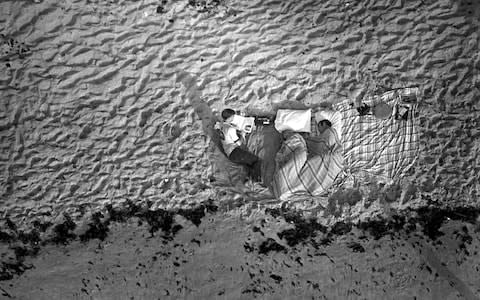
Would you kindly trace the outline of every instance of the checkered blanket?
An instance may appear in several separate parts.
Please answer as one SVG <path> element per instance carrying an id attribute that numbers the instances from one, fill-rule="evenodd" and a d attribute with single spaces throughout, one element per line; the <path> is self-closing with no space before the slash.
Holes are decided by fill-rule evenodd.
<path id="1" fill-rule="evenodd" d="M 350 177 L 361 178 L 366 175 L 372 175 L 384 180 L 390 181 L 401 176 L 414 162 L 419 151 L 416 114 L 417 108 L 416 100 L 419 89 L 411 88 L 388 92 L 382 95 L 365 99 L 361 102 L 370 106 L 383 102 L 395 107 L 392 116 L 384 120 L 376 118 L 372 115 L 360 116 L 353 103 L 349 100 L 334 105 L 334 109 L 341 113 L 341 132 L 335 133 L 339 144 L 335 147 L 327 147 L 321 140 L 312 147 L 311 140 L 306 140 L 299 134 L 294 134 L 284 142 L 276 158 L 277 167 L 273 179 L 273 190 L 276 197 L 285 200 L 293 195 L 303 194 L 313 196 L 324 194 L 333 186 Z M 408 106 L 407 120 L 396 119 L 394 115 L 399 104 L 406 98 L 413 100 Z M 314 148 L 324 149 L 318 153 L 308 152 Z"/>
<path id="2" fill-rule="evenodd" d="M 381 96 L 371 97 L 362 101 L 366 105 L 373 106 L 381 101 L 394 107 L 393 115 L 401 105 L 409 107 L 405 120 L 397 119 L 393 116 L 385 120 L 378 119 L 371 115 L 359 116 L 358 112 L 349 100 L 334 105 L 335 109 L 341 112 L 343 122 L 341 140 L 343 148 L 344 170 L 348 175 L 358 178 L 371 175 L 388 182 L 400 177 L 407 171 L 414 162 L 418 154 L 419 149 L 418 132 L 418 121 L 416 117 L 418 105 L 416 100 L 419 92 L 417 88 L 407 88 L 385 93 Z"/>
<path id="3" fill-rule="evenodd" d="M 335 180 L 342 170 L 343 166 L 343 157 L 338 138 L 337 143 L 332 146 L 328 141 L 315 141 L 309 140 L 309 147 L 307 147 L 307 141 L 299 134 L 294 134 L 286 140 L 277 154 L 277 168 L 273 178 L 273 190 L 276 197 L 282 200 L 286 200 L 290 196 L 294 194 L 304 194 L 314 196 L 324 194 L 332 185 Z M 314 148 L 323 150 L 313 154 L 308 148 L 312 148 L 312 144 L 316 144 Z"/>

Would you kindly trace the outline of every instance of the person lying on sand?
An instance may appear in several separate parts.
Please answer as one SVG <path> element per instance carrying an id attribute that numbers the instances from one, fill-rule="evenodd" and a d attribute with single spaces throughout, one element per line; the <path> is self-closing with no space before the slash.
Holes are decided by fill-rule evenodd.
<path id="1" fill-rule="evenodd" d="M 245 139 L 242 133 L 238 131 L 236 127 L 231 124 L 233 118 L 236 113 L 231 109 L 224 109 L 221 114 L 223 121 L 224 121 L 221 132 L 222 145 L 225 153 L 231 162 L 247 166 L 249 175 L 252 179 L 257 181 L 260 180 L 261 174 L 261 161 L 259 157 L 245 149 Z"/>

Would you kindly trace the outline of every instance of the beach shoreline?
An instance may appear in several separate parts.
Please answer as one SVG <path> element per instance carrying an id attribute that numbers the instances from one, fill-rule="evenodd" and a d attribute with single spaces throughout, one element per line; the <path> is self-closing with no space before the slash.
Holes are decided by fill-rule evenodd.
<path id="1" fill-rule="evenodd" d="M 472 1 L 457 0 L 311 1 L 136 1 L 46 0 L 42 1 L 4 1 L 0 3 L 0 237 L 1 253 L 0 294 L 5 298 L 69 299 L 97 297 L 105 299 L 140 298 L 306 298 L 310 297 L 343 298 L 464 298 L 479 297 L 477 248 L 480 181 L 479 141 L 480 77 L 480 5 Z M 250 182 L 242 186 L 224 183 L 217 175 L 222 169 L 209 134 L 209 121 L 225 107 L 246 111 L 270 111 L 287 99 L 307 107 L 349 100 L 356 101 L 391 90 L 417 85 L 420 90 L 419 110 L 420 154 L 406 176 L 389 186 L 373 181 L 366 185 L 345 187 L 318 198 L 294 198 L 286 203 L 273 198 L 268 191 Z"/>

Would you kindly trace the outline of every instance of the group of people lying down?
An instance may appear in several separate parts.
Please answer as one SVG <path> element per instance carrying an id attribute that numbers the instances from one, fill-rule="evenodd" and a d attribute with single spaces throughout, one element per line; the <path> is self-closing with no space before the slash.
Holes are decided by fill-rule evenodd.
<path id="1" fill-rule="evenodd" d="M 419 149 L 417 123 L 417 106 L 418 88 L 406 88 L 399 91 L 389 91 L 377 97 L 371 97 L 358 104 L 347 100 L 331 105 L 317 105 L 309 107 L 286 101 L 274 106 L 272 110 L 266 111 L 250 109 L 251 115 L 267 115 L 272 117 L 264 123 L 260 117 L 249 117 L 241 116 L 229 108 L 223 110 L 220 116 L 212 119 L 217 121 L 217 131 L 213 136 L 213 140 L 221 156 L 218 164 L 219 178 L 235 184 L 245 179 L 246 175 L 269 189 L 277 199 L 287 199 L 293 194 L 315 196 L 327 193 L 336 184 L 341 184 L 347 177 L 356 180 L 373 176 L 387 182 L 401 177 L 412 165 L 418 156 Z"/>
<path id="2" fill-rule="evenodd" d="M 225 154 L 231 162 L 242 165 L 246 168 L 248 177 L 255 181 L 261 181 L 262 177 L 262 159 L 255 154 L 248 150 L 246 139 L 247 132 L 238 126 L 238 122 L 234 122 L 238 115 L 233 109 L 227 108 L 221 112 L 222 123 L 217 123 L 217 129 L 220 136 L 222 146 Z M 325 133 L 332 127 L 332 123 L 327 118 L 316 122 L 316 129 L 317 135 L 320 139 L 323 133 Z M 297 132 L 290 130 L 285 130 L 280 133 L 282 134 L 284 140 L 288 139 L 291 135 Z M 312 149 L 312 152 L 319 152 L 318 148 L 316 149 Z M 269 185 L 269 182 L 264 182 L 265 185 Z M 322 151 L 327 151 L 330 149 L 319 150 Z M 319 153 L 310 153 L 313 155 Z"/>

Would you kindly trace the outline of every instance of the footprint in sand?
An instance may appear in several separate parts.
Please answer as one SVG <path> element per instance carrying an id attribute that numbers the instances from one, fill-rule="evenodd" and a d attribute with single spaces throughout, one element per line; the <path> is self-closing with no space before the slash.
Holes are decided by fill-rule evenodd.
<path id="1" fill-rule="evenodd" d="M 166 123 L 163 127 L 163 134 L 168 137 L 168 142 L 172 142 L 179 138 L 183 132 L 185 128 L 181 127 L 179 124 L 175 123 L 171 124 L 172 123 Z"/>
<path id="2" fill-rule="evenodd" d="M 170 129 L 170 138 L 174 140 L 181 136 L 182 132 L 183 132 L 184 128 L 180 127 L 178 124 L 174 124 Z"/>

